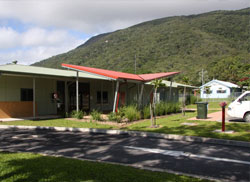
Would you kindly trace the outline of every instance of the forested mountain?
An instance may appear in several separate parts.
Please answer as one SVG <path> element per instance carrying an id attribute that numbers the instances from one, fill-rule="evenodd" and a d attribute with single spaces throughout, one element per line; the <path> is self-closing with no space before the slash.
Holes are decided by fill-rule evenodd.
<path id="1" fill-rule="evenodd" d="M 135 58 L 136 59 L 137 73 L 180 71 L 183 73 L 178 77 L 179 81 L 185 76 L 189 78 L 191 84 L 200 85 L 199 72 L 204 69 L 208 79 L 216 78 L 236 82 L 244 72 L 250 71 L 250 8 L 234 11 L 217 11 L 196 15 L 169 17 L 146 22 L 124 29 L 109 33 L 103 34 L 93 37 L 86 42 L 75 49 L 63 54 L 58 55 L 34 64 L 40 66 L 60 68 L 62 63 L 74 64 L 134 73 Z M 229 78 L 227 74 L 234 72 L 233 76 Z M 225 75 L 221 76 L 220 74 L 226 71 Z"/>

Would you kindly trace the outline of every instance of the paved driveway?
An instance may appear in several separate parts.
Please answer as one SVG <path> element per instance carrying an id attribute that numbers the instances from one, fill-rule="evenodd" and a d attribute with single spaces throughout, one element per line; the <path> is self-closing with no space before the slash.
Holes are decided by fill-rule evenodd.
<path id="1" fill-rule="evenodd" d="M 134 137 L 126 135 L 115 135 L 93 134 L 78 132 L 59 132 L 48 130 L 30 130 L 0 129 L 0 149 L 5 150 L 42 153 L 52 155 L 59 155 L 78 158 L 114 162 L 157 169 L 161 169 L 178 172 L 210 177 L 222 180 L 237 181 L 250 181 L 250 148 L 236 147 L 180 141 L 173 141 L 169 140 L 152 138 Z"/>

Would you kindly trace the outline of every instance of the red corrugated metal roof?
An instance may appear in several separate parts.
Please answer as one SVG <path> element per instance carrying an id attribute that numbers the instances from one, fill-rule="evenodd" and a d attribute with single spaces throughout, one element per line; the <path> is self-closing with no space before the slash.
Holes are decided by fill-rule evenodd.
<path id="1" fill-rule="evenodd" d="M 179 74 L 179 72 L 162 72 L 164 73 L 159 73 L 145 74 L 140 74 L 139 76 L 145 81 L 150 81 L 152 80 L 161 78 L 171 76 L 177 74 Z"/>
<path id="2" fill-rule="evenodd" d="M 82 66 L 73 65 L 69 64 L 64 64 L 63 62 L 62 66 L 67 68 L 77 70 L 91 73 L 107 77 L 114 79 L 123 79 L 141 81 L 149 81 L 160 78 L 166 77 L 177 74 L 180 72 L 171 72 L 161 73 L 147 74 L 143 74 L 139 75 L 127 73 L 114 71 L 102 69 Z"/>

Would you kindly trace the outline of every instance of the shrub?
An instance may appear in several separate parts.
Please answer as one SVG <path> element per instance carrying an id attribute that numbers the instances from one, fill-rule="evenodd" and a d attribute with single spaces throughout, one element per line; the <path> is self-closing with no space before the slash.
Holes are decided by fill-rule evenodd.
<path id="1" fill-rule="evenodd" d="M 159 102 L 161 103 L 157 103 L 156 106 L 156 111 L 155 111 L 157 116 L 160 116 L 165 114 L 166 113 L 165 110 L 165 105 L 167 105 L 163 102 Z"/>
<path id="2" fill-rule="evenodd" d="M 83 115 L 85 115 L 87 114 L 82 111 L 81 110 L 77 112 L 76 110 L 73 110 L 70 115 L 70 116 L 74 118 L 81 119 L 85 116 Z"/>
<path id="3" fill-rule="evenodd" d="M 164 114 L 167 114 L 176 113 L 180 111 L 180 107 L 179 103 L 164 103 Z"/>
<path id="4" fill-rule="evenodd" d="M 119 123 L 120 122 L 121 122 L 123 117 L 122 116 L 119 112 L 115 113 L 111 112 L 112 113 L 109 113 L 108 117 L 109 121 L 115 121 Z"/>
<path id="5" fill-rule="evenodd" d="M 180 103 L 176 103 L 175 112 L 177 113 L 181 111 Z"/>
<path id="6" fill-rule="evenodd" d="M 124 114 L 126 118 L 127 118 L 129 122 L 136 120 L 139 120 L 140 118 L 140 113 L 137 109 L 136 106 L 130 105 L 132 106 L 128 106 L 123 108 L 124 110 Z"/>
<path id="7" fill-rule="evenodd" d="M 190 103 L 193 104 L 195 104 L 198 100 L 198 102 L 201 101 L 201 98 L 199 98 L 196 96 L 192 95 L 190 99 Z"/>
<path id="8" fill-rule="evenodd" d="M 150 106 L 145 106 L 143 109 L 143 118 L 145 119 L 149 119 L 150 117 Z"/>
<path id="9" fill-rule="evenodd" d="M 98 111 L 97 110 L 93 110 L 90 114 L 93 120 L 100 121 L 102 120 L 101 115 L 102 114 Z"/>
<path id="10" fill-rule="evenodd" d="M 108 116 L 109 121 L 116 121 L 116 113 L 110 112 Z"/>
<path id="11" fill-rule="evenodd" d="M 171 103 L 169 104 L 170 106 L 170 113 L 175 113 L 175 107 L 176 109 L 175 103 Z"/>
<path id="12" fill-rule="evenodd" d="M 164 108 L 165 112 L 165 114 L 170 114 L 171 112 L 171 104 L 170 103 L 166 103 Z"/>

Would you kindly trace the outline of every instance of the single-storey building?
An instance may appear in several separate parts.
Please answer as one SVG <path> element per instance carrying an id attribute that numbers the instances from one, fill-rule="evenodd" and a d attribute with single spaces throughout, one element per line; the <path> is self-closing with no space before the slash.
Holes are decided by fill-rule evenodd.
<path id="1" fill-rule="evenodd" d="M 201 98 L 228 98 L 232 93 L 236 93 L 241 91 L 239 86 L 235 84 L 228 82 L 217 80 L 215 79 L 205 84 L 200 87 Z M 210 91 L 210 93 L 206 93 L 206 87 L 209 87 Z"/>
<path id="2" fill-rule="evenodd" d="M 115 111 L 118 106 L 136 103 L 140 105 L 144 105 L 148 103 L 150 99 L 149 95 L 152 91 L 152 85 L 146 85 L 145 83 L 155 79 L 168 77 L 172 77 L 180 72 L 175 72 L 148 74 L 137 75 L 101 69 L 80 66 L 65 64 L 61 66 L 69 70 L 64 70 L 40 67 L 11 64 L 6 65 L 0 65 L 0 118 L 33 117 L 37 117 L 47 115 L 56 115 L 74 110 L 82 110 L 88 112 L 94 109 L 106 112 Z"/>

